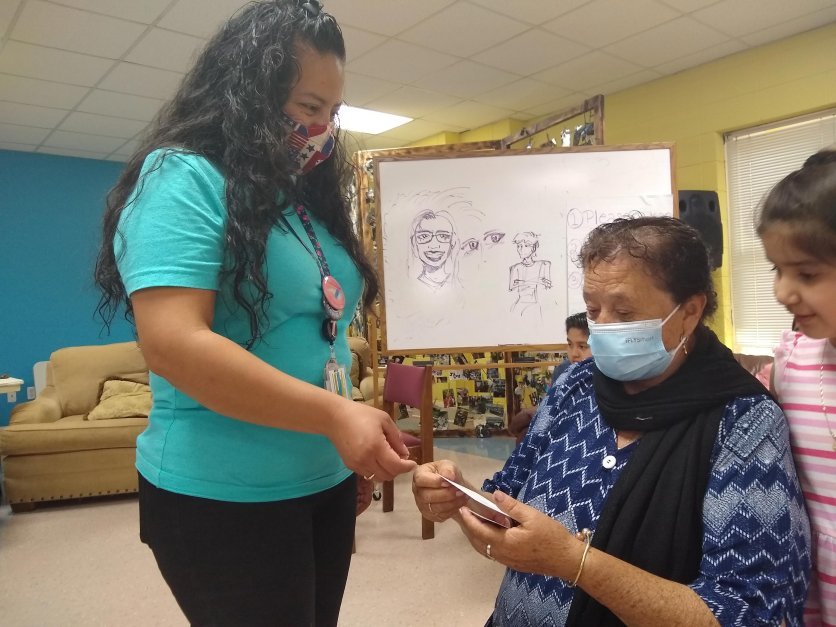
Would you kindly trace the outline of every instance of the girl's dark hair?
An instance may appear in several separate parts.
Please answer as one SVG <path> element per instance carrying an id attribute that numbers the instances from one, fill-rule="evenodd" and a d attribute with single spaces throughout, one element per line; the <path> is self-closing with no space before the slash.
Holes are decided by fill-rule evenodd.
<path id="1" fill-rule="evenodd" d="M 712 279 L 707 248 L 694 228 L 672 217 L 641 217 L 620 219 L 596 227 L 586 239 L 579 253 L 579 261 L 586 272 L 599 262 L 611 262 L 623 253 L 640 262 L 646 272 L 657 281 L 660 288 L 669 293 L 675 302 L 680 304 L 695 294 L 705 294 L 707 301 L 701 318 L 702 322 L 717 310 L 717 298 Z"/>
<path id="2" fill-rule="evenodd" d="M 790 227 L 793 245 L 822 261 L 832 261 L 836 256 L 836 149 L 830 148 L 821 151 L 808 158 L 801 169 L 793 172 L 780 181 L 768 194 L 761 209 L 757 226 L 757 234 L 762 235 L 772 227 L 781 224 Z"/>
<path id="3" fill-rule="evenodd" d="M 251 3 L 230 19 L 210 40 L 170 101 L 161 110 L 107 198 L 103 224 L 103 239 L 95 267 L 95 280 L 102 293 L 97 311 L 108 328 L 120 306 L 125 305 L 125 318 L 133 322 L 133 310 L 117 268 L 114 246 L 121 214 L 128 208 L 133 190 L 142 184 L 139 175 L 147 155 L 158 148 L 170 147 L 206 157 L 224 173 L 228 216 L 225 234 L 226 260 L 222 278 L 230 282 L 235 301 L 248 315 L 252 337 L 246 347 L 250 348 L 264 334 L 268 303 L 272 297 L 264 269 L 267 236 L 274 226 L 281 228 L 280 214 L 290 203 L 301 203 L 324 224 L 354 260 L 365 281 L 364 304 L 368 308 L 377 296 L 378 284 L 374 270 L 365 257 L 351 221 L 347 191 L 353 174 L 337 130 L 335 150 L 331 157 L 304 176 L 295 177 L 286 142 L 288 130 L 282 122 L 282 110 L 299 76 L 298 47 L 306 45 L 321 54 L 332 54 L 345 61 L 344 39 L 337 23 L 316 0 L 271 0 Z"/>

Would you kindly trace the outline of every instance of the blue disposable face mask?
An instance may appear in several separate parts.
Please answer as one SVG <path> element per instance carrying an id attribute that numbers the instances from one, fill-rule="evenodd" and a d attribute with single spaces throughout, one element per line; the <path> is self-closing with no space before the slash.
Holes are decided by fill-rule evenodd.
<path id="1" fill-rule="evenodd" d="M 669 352 L 665 347 L 662 337 L 662 327 L 680 307 L 678 305 L 664 320 L 658 319 L 619 323 L 595 323 L 589 319 L 589 345 L 597 367 L 604 375 L 619 381 L 631 381 L 651 379 L 663 373 L 669 366 L 678 351 L 685 343 L 687 336 L 683 337 L 679 344 Z"/>

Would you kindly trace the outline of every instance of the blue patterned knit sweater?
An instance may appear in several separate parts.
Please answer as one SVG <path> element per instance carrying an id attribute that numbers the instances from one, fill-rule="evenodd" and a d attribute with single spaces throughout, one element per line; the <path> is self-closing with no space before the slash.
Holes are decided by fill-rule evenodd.
<path id="1" fill-rule="evenodd" d="M 785 619 L 787 625 L 802 625 L 802 612 L 810 574 L 810 537 L 809 524 L 790 451 L 786 420 L 780 409 L 766 394 L 736 399 L 726 407 L 712 455 L 712 469 L 703 508 L 704 536 L 699 578 L 689 584 L 712 611 L 721 625 L 778 625 Z M 640 441 L 617 450 L 615 432 L 602 420 L 592 386 L 592 360 L 587 360 L 570 369 L 541 405 L 524 440 L 493 479 L 485 482 L 483 489 L 490 492 L 499 489 L 558 520 L 572 533 L 586 527 L 594 530 L 606 498 Z M 523 573 L 508 569 L 500 587 L 492 622 L 496 626 L 565 625 L 574 591 L 561 579 Z M 607 455 L 616 458 L 610 470 L 601 463 Z"/>

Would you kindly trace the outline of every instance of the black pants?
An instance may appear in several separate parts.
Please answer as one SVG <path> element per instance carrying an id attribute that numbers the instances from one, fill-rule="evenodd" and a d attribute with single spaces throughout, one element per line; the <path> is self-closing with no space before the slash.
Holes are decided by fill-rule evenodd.
<path id="1" fill-rule="evenodd" d="M 353 474 L 334 488 L 302 498 L 264 503 L 233 503 L 180 495 L 157 488 L 139 476 L 140 539 L 151 548 L 161 572 L 189 622 L 198 626 L 336 626 L 348 573 L 355 523 L 356 481 Z"/>

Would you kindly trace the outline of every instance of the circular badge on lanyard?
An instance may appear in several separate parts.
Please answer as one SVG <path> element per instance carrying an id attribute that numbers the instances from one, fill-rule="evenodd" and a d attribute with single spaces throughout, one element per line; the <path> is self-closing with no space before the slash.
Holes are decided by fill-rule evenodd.
<path id="1" fill-rule="evenodd" d="M 322 281 L 323 303 L 326 313 L 331 320 L 338 320 L 342 317 L 345 306 L 345 294 L 339 282 L 332 276 L 328 275 L 323 277 Z"/>

